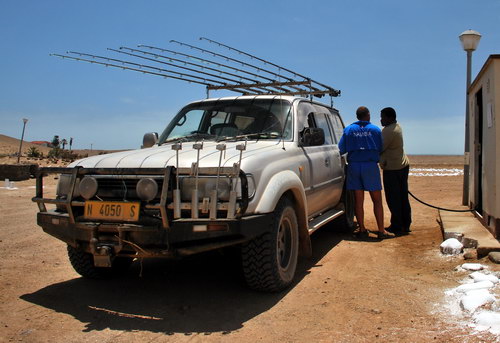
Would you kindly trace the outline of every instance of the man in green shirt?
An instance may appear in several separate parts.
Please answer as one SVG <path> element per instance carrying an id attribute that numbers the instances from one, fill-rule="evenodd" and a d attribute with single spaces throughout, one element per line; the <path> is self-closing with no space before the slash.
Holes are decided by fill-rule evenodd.
<path id="1" fill-rule="evenodd" d="M 381 110 L 381 123 L 383 127 L 382 134 L 383 146 L 379 162 L 380 166 L 383 170 L 383 181 L 386 200 L 388 206 L 391 213 L 391 225 L 385 230 L 397 234 L 407 234 L 410 232 L 411 218 L 411 209 L 408 194 L 408 186 L 409 160 L 404 151 L 403 136 L 402 129 L 396 119 L 396 112 L 392 107 L 387 107 Z"/>

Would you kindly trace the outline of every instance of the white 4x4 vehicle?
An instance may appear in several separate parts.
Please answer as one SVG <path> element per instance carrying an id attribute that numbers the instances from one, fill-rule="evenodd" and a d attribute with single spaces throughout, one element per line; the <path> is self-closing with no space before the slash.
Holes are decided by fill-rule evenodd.
<path id="1" fill-rule="evenodd" d="M 33 200 L 40 206 L 37 221 L 44 231 L 67 243 L 69 258 L 75 270 L 85 277 L 98 278 L 129 265 L 134 258 L 178 257 L 230 246 L 240 246 L 244 274 L 249 287 L 260 290 L 277 291 L 287 287 L 293 280 L 299 255 L 311 255 L 310 233 L 337 217 L 347 227 L 353 227 L 353 196 L 345 190 L 344 161 L 341 157 L 337 144 L 345 127 L 337 110 L 304 98 L 274 95 L 260 95 L 210 99 L 194 102 L 186 106 L 176 115 L 160 137 L 154 133 L 145 134 L 143 149 L 90 157 L 74 162 L 66 168 L 41 168 L 37 181 L 37 195 Z M 55 200 L 43 197 L 43 176 L 51 173 L 61 173 Z M 44 204 L 57 204 L 55 209 L 49 211 Z"/>

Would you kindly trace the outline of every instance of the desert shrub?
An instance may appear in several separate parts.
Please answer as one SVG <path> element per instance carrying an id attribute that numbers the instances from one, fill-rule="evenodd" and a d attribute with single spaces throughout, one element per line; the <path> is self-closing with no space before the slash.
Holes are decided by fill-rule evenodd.
<path id="1" fill-rule="evenodd" d="M 40 152 L 36 147 L 32 146 L 31 148 L 30 146 L 27 152 L 27 156 L 30 157 L 36 158 L 43 157 L 43 153 Z"/>
<path id="2" fill-rule="evenodd" d="M 56 147 L 53 147 L 49 152 L 47 156 L 50 158 L 59 158 L 61 155 L 62 150 L 60 148 Z"/>
<path id="3" fill-rule="evenodd" d="M 60 158 L 67 160 L 74 160 L 78 158 L 79 157 L 78 154 L 72 152 L 67 150 L 61 150 L 60 153 Z"/>

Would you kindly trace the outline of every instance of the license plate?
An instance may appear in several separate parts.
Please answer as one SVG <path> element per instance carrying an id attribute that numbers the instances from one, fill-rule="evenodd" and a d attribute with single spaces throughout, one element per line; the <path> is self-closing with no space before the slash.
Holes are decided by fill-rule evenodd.
<path id="1" fill-rule="evenodd" d="M 134 202 L 129 203 L 119 202 L 85 201 L 84 217 L 87 219 L 113 220 L 120 221 L 124 221 L 131 222 L 138 221 L 139 215 L 140 203 Z"/>

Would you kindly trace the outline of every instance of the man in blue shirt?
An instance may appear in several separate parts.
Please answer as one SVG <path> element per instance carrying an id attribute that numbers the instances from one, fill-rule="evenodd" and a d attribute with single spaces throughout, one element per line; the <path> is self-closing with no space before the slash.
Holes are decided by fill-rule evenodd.
<path id="1" fill-rule="evenodd" d="M 374 208 L 374 213 L 377 223 L 378 229 L 377 236 L 380 238 L 386 238 L 394 236 L 384 229 L 384 218 L 381 192 L 382 188 L 378 164 L 380 152 L 382 151 L 382 136 L 380 128 L 370 123 L 370 113 L 367 107 L 362 106 L 357 109 L 356 114 L 358 121 L 346 127 L 339 143 L 339 148 L 342 155 L 347 153 L 347 171 L 346 190 L 354 190 L 355 198 L 355 213 L 359 227 L 356 234 L 367 237 L 368 232 L 364 224 L 364 192 L 368 191 L 373 202 Z"/>

